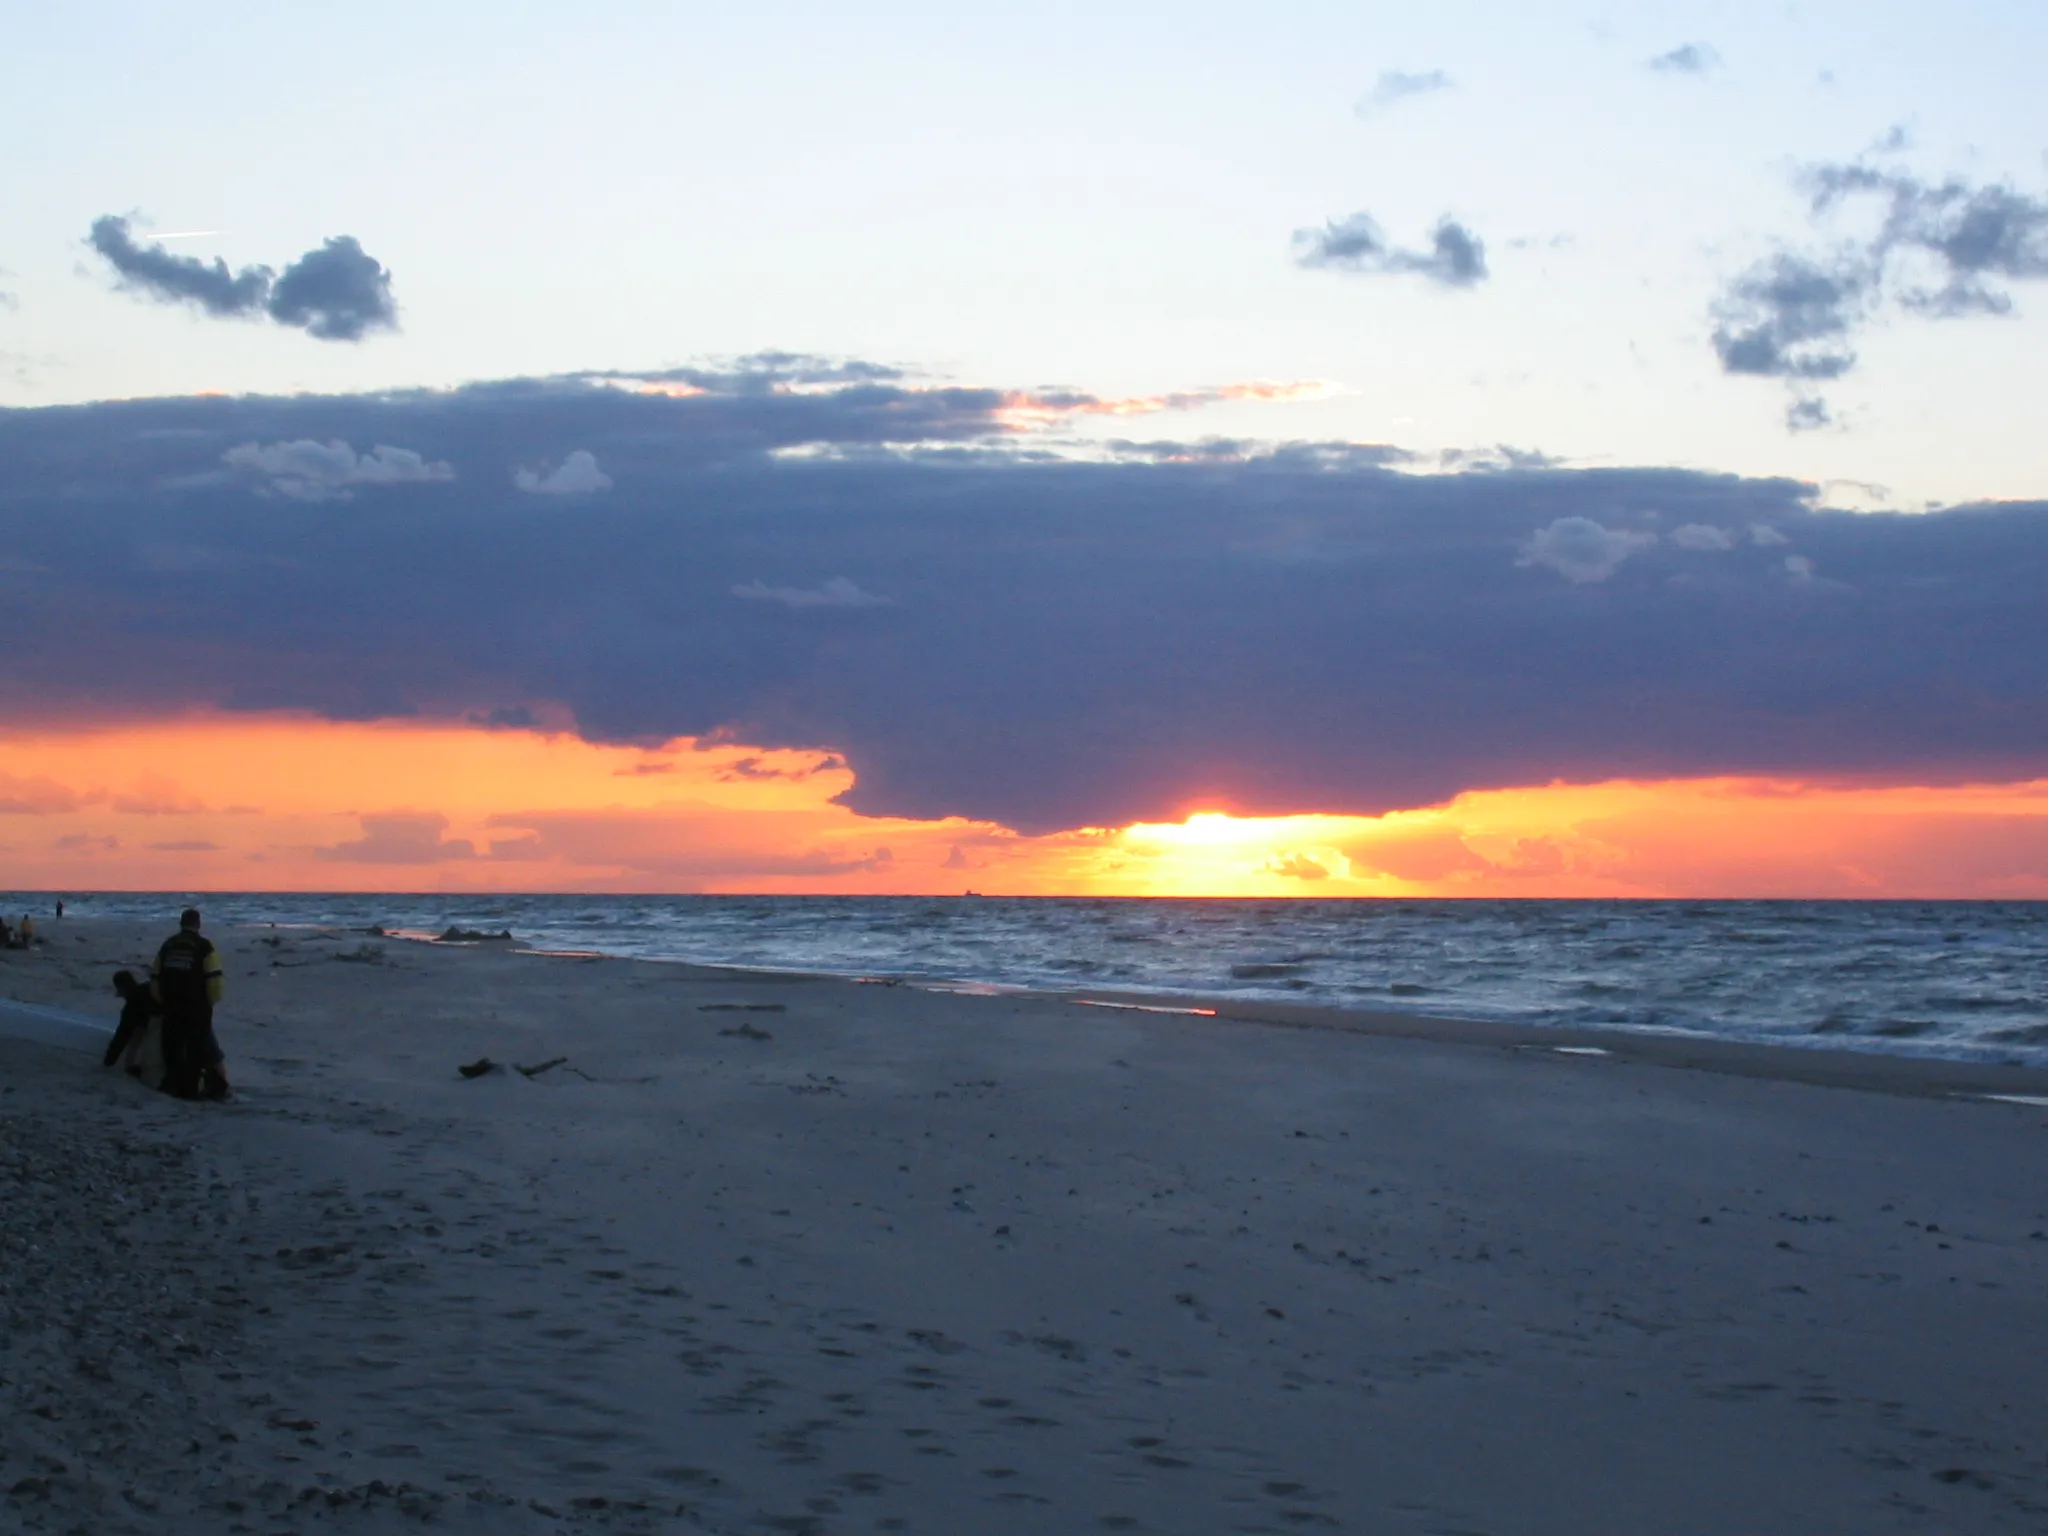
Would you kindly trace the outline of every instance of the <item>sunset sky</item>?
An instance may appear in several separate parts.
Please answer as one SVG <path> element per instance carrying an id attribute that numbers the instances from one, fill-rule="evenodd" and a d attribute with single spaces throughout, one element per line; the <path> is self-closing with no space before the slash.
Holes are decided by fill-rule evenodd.
<path id="1" fill-rule="evenodd" d="M 1040 6 L 385 5 L 365 0 L 344 27 L 254 4 L 6 6 L 0 129 L 9 143 L 0 226 L 0 888 L 2048 897 L 2048 105 L 2037 86 L 2048 12 L 2004 5 Z"/>

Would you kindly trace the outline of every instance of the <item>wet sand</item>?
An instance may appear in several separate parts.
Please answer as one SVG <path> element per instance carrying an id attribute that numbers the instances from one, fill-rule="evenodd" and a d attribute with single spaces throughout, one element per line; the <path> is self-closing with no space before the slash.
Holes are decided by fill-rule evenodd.
<path id="1" fill-rule="evenodd" d="M 1707 1533 L 2038 1532 L 2048 1524 L 2048 1422 L 2038 1362 L 2048 1331 L 2048 1109 L 1960 1094 L 2048 1095 L 2044 1074 L 1824 1053 L 1232 1005 L 1211 1018 L 670 965 L 544 957 L 299 932 L 231 931 L 222 1036 L 242 1098 L 224 1107 L 165 1100 L 61 1043 L 0 1037 L 0 1305 L 0 1519 L 33 1531 L 376 1531 L 1071 1532 Z M 159 933 L 66 919 L 40 953 L 0 955 L 0 996 L 114 1017 L 107 975 L 146 957 Z"/>

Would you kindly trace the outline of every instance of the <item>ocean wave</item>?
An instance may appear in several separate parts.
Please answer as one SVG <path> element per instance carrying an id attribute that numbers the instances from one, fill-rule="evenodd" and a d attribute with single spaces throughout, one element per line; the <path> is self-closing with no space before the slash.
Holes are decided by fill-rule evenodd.
<path id="1" fill-rule="evenodd" d="M 2048 1029 L 2038 983 L 2048 968 L 2048 903 L 1420 901 L 780 897 L 124 895 L 78 895 L 66 897 L 75 913 L 163 920 L 194 899 L 219 923 L 268 922 L 441 931 L 450 926 L 508 928 L 533 946 L 818 973 L 890 975 L 1022 987 L 1071 987 L 1298 1000 L 1445 1016 L 1696 1033 L 1832 1047 L 2048 1063 Z M 39 910 L 48 898 L 0 894 L 0 909 Z"/>

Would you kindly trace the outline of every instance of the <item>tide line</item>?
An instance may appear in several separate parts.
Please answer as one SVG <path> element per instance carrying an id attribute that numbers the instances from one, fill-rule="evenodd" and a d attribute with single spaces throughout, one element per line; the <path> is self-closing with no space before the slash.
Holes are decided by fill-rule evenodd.
<path id="1" fill-rule="evenodd" d="M 1218 1010 L 1207 1008 L 1166 1006 L 1081 998 L 1072 1000 L 1078 1005 L 1162 1014 L 1185 1015 L 1208 1017 L 1215 1017 Z"/>

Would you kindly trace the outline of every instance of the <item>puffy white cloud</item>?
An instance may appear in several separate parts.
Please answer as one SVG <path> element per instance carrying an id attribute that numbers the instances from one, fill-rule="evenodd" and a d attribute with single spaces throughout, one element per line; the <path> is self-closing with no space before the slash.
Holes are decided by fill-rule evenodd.
<path id="1" fill-rule="evenodd" d="M 866 592 L 845 576 L 834 576 L 817 588 L 805 588 L 769 586 L 757 580 L 732 587 L 732 595 L 745 600 L 777 602 L 792 608 L 834 607 L 839 608 L 860 608 L 887 605 L 891 599 Z"/>
<path id="2" fill-rule="evenodd" d="M 367 453 L 357 454 L 347 441 L 300 440 L 267 444 L 248 443 L 226 450 L 221 460 L 231 469 L 262 478 L 259 492 L 305 501 L 350 500 L 356 487 L 451 481 L 456 476 L 447 462 L 429 462 L 416 451 L 379 444 Z"/>
<path id="3" fill-rule="evenodd" d="M 578 449 L 569 453 L 555 469 L 543 473 L 522 469 L 515 472 L 514 483 L 520 491 L 534 494 L 564 496 L 588 495 L 611 488 L 615 481 L 600 469 L 593 454 L 587 450 Z"/>
<path id="4" fill-rule="evenodd" d="M 1625 529 L 1610 529 L 1590 518 L 1576 515 L 1559 518 L 1529 537 L 1518 560 L 1518 565 L 1548 567 L 1575 584 L 1599 583 L 1612 575 L 1630 556 L 1659 542 L 1657 534 Z"/>
<path id="5" fill-rule="evenodd" d="M 1708 524 L 1691 523 L 1682 526 L 1671 532 L 1670 541 L 1680 548 L 1696 551 L 1725 551 L 1733 549 L 1739 541 L 1739 536 L 1735 531 Z"/>

